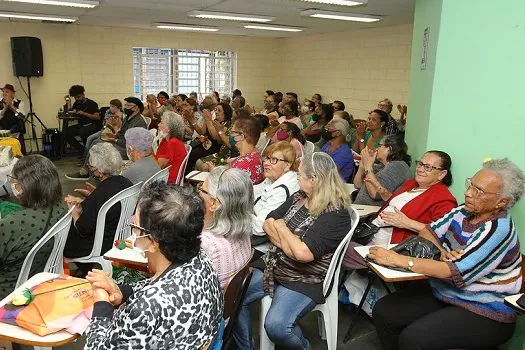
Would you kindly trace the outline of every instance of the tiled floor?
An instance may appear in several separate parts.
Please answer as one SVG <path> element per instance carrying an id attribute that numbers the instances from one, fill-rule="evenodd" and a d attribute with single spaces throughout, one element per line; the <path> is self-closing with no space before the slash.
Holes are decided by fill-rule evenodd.
<path id="1" fill-rule="evenodd" d="M 350 349 L 371 350 L 382 349 L 381 345 L 376 335 L 374 327 L 370 320 L 365 316 L 361 317 L 353 332 L 353 338 L 347 344 L 343 344 L 343 339 L 350 323 L 351 317 L 348 307 L 340 304 L 338 327 L 338 344 L 337 349 Z M 70 157 L 55 161 L 61 177 L 64 195 L 70 194 L 74 194 L 74 188 L 83 187 L 83 181 L 74 181 L 66 179 L 64 173 L 73 172 L 78 169 L 78 159 Z M 310 313 L 299 323 L 305 335 L 310 341 L 312 345 L 312 349 L 319 350 L 327 349 L 326 342 L 321 339 L 319 335 L 317 317 L 318 313 Z M 256 345 L 258 341 L 259 317 L 259 308 L 256 302 L 253 306 L 253 321 L 254 333 L 256 336 Z M 81 338 L 75 343 L 61 347 L 58 349 L 77 350 L 82 349 L 85 340 Z"/>

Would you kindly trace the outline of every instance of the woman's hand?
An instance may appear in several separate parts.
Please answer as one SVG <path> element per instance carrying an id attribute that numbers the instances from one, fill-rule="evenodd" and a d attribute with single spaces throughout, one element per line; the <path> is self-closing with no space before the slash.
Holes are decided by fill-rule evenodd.
<path id="1" fill-rule="evenodd" d="M 98 269 L 94 269 L 87 274 L 86 278 L 91 284 L 94 290 L 95 301 L 104 301 L 110 302 L 113 306 L 118 307 L 122 303 L 123 297 L 122 293 L 120 289 L 116 283 L 110 278 L 108 273 Z M 97 300 L 97 294 L 102 300 Z"/>
<path id="2" fill-rule="evenodd" d="M 83 201 L 83 199 L 69 195 L 67 195 L 64 200 L 68 205 L 68 206 L 72 207 L 73 205 L 77 205 L 82 203 Z"/>
<path id="3" fill-rule="evenodd" d="M 96 186 L 88 182 L 85 182 L 85 188 L 83 189 L 74 189 L 74 191 L 79 193 L 85 197 L 88 197 L 96 188 Z"/>
<path id="4" fill-rule="evenodd" d="M 393 209 L 396 211 L 392 212 L 382 211 L 379 215 L 382 221 L 386 223 L 388 226 L 392 226 L 400 228 L 409 228 L 410 219 L 403 213 L 399 210 L 396 208 Z"/>
<path id="5" fill-rule="evenodd" d="M 448 262 L 453 262 L 458 260 L 464 255 L 465 251 L 460 249 L 456 249 L 449 252 L 443 251 L 442 252 L 440 259 L 441 261 Z"/>
<path id="6" fill-rule="evenodd" d="M 364 138 L 366 131 L 366 122 L 362 121 L 356 124 L 356 132 L 358 139 Z"/>
<path id="7" fill-rule="evenodd" d="M 361 154 L 361 162 L 362 162 L 365 169 L 373 168 L 377 155 L 377 150 L 367 148 L 366 146 L 362 151 Z"/>
<path id="8" fill-rule="evenodd" d="M 203 117 L 205 121 L 212 121 L 212 115 L 210 111 L 206 109 L 202 112 Z"/>
<path id="9" fill-rule="evenodd" d="M 380 265 L 391 267 L 399 267 L 404 266 L 401 260 L 405 257 L 391 250 L 386 249 L 381 247 L 374 247 L 376 246 L 370 248 L 367 258 L 371 259 L 371 260 Z"/>

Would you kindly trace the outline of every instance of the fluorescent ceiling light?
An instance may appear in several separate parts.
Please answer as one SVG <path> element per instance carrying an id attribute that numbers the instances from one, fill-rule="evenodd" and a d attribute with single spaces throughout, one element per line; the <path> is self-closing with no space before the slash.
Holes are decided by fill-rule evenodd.
<path id="1" fill-rule="evenodd" d="M 301 1 L 312 2 L 326 4 L 332 5 L 351 6 L 355 6 L 362 5 L 368 3 L 368 0 L 298 0 Z"/>
<path id="2" fill-rule="evenodd" d="M 8 18 L 21 19 L 38 20 L 47 21 L 70 22 L 74 22 L 78 20 L 78 17 L 57 16 L 49 15 L 35 14 L 27 13 L 5 12 L 0 12 L 0 17 Z"/>
<path id="3" fill-rule="evenodd" d="M 93 8 L 100 5 L 99 1 L 87 0 L 3 0 L 9 2 L 19 2 L 35 4 L 47 5 L 64 6 L 84 8 Z"/>
<path id="4" fill-rule="evenodd" d="M 183 31 L 193 31 L 214 32 L 219 31 L 219 28 L 213 27 L 190 25 L 171 23 L 153 23 L 152 25 L 160 29 L 176 30 Z"/>
<path id="5" fill-rule="evenodd" d="M 306 16 L 316 18 L 329 19 L 350 21 L 365 22 L 373 22 L 380 21 L 381 17 L 362 14 L 349 13 L 318 10 L 314 9 L 306 10 L 301 12 L 301 16 Z"/>
<path id="6" fill-rule="evenodd" d="M 235 21 L 260 22 L 270 22 L 276 19 L 275 17 L 254 15 L 247 14 L 229 13 L 218 12 L 206 11 L 199 11 L 191 11 L 186 14 L 190 17 L 202 18 L 207 19 L 232 20 Z"/>
<path id="7" fill-rule="evenodd" d="M 278 31 L 295 32 L 299 32 L 303 31 L 303 29 L 295 27 L 280 26 L 264 25 L 244 25 L 244 28 L 251 29 L 267 30 L 272 31 Z"/>

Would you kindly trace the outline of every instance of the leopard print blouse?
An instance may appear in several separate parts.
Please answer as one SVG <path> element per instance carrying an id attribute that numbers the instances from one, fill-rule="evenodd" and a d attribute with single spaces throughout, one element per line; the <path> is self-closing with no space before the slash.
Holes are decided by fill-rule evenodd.
<path id="1" fill-rule="evenodd" d="M 219 284 L 217 275 L 209 258 L 202 252 L 185 264 L 169 269 L 156 280 L 147 279 L 132 286 L 120 286 L 124 299 L 123 303 L 115 310 L 112 305 L 106 302 L 95 302 L 92 320 L 87 331 L 87 338 L 84 350 L 133 349 L 198 349 L 211 343 L 217 332 L 222 317 L 223 297 Z"/>

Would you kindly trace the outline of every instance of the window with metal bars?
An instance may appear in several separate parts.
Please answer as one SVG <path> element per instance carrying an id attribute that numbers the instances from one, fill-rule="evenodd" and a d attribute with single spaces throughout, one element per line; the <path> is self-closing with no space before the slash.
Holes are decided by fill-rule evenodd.
<path id="1" fill-rule="evenodd" d="M 229 51 L 187 50 L 156 48 L 133 48 L 134 95 L 144 101 L 147 94 L 156 94 L 160 91 L 165 91 L 169 94 L 181 93 L 188 94 L 194 91 L 201 97 L 214 91 L 224 94 L 230 94 L 235 84 L 236 53 Z"/>

